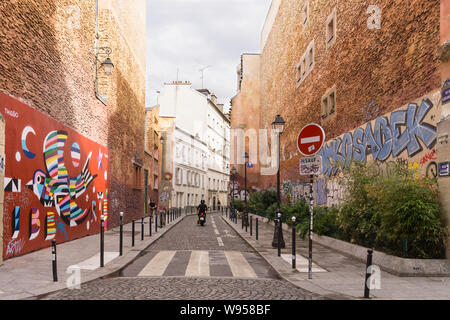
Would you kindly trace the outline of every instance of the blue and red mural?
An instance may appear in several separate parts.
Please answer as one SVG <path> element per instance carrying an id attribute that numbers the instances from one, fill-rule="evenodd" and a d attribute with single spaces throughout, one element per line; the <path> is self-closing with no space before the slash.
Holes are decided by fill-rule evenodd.
<path id="1" fill-rule="evenodd" d="M 105 214 L 105 225 L 107 226 L 108 206 L 108 149 L 83 136 L 39 111 L 11 97 L 0 93 L 0 111 L 6 120 L 5 141 L 5 168 L 4 189 L 5 193 L 3 219 L 4 226 L 3 237 L 3 255 L 5 259 L 49 246 L 55 238 L 58 243 L 68 241 L 99 232 L 101 215 Z"/>

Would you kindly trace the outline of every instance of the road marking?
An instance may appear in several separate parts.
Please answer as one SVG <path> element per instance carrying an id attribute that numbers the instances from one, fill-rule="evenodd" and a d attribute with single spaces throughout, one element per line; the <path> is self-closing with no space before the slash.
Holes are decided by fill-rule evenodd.
<path id="1" fill-rule="evenodd" d="M 301 144 L 306 144 L 311 143 L 320 142 L 321 137 L 319 136 L 313 136 L 315 137 L 302 138 L 301 140 Z"/>
<path id="2" fill-rule="evenodd" d="M 219 244 L 219 246 L 224 246 L 224 244 L 221 238 L 222 237 L 217 237 L 217 240 Z"/>
<path id="3" fill-rule="evenodd" d="M 309 260 L 302 256 L 298 254 L 296 254 L 296 269 L 300 272 L 309 272 Z M 314 263 L 312 265 L 312 271 L 315 272 L 328 272 Z M 286 261 L 290 263 L 292 263 L 292 255 L 288 254 L 282 254 L 281 257 Z"/>
<path id="4" fill-rule="evenodd" d="M 186 271 L 185 276 L 189 277 L 202 276 L 210 276 L 209 261 L 209 252 L 207 251 L 192 251 L 188 266 L 187 267 Z"/>
<path id="5" fill-rule="evenodd" d="M 89 270 L 95 270 L 99 268 L 100 268 L 100 253 L 99 253 L 94 256 L 80 263 L 76 265 L 78 265 L 80 269 Z M 119 252 L 104 252 L 104 265 L 105 265 L 113 260 L 118 257 L 119 257 Z"/>
<path id="6" fill-rule="evenodd" d="M 162 276 L 176 252 L 177 251 L 162 251 L 157 254 L 153 258 L 141 271 L 138 275 L 139 276 Z"/>
<path id="7" fill-rule="evenodd" d="M 242 277 L 257 278 L 257 276 L 255 272 L 250 265 L 241 252 L 235 251 L 226 251 L 225 254 L 234 277 Z"/>

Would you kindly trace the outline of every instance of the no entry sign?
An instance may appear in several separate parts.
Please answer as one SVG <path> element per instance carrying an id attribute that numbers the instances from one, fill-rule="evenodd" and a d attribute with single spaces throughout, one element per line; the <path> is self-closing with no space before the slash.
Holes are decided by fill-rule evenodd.
<path id="1" fill-rule="evenodd" d="M 311 156 L 316 154 L 322 147 L 325 141 L 325 133 L 323 129 L 320 125 L 314 123 L 310 123 L 300 130 L 297 143 L 298 149 L 303 156 Z"/>

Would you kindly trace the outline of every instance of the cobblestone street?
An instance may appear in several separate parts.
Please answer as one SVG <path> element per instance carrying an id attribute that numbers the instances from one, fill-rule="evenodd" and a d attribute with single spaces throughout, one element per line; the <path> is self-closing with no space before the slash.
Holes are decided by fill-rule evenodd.
<path id="1" fill-rule="evenodd" d="M 92 300 L 128 299 L 143 300 L 175 300 L 179 299 L 202 300 L 301 300 L 317 299 L 321 297 L 300 289 L 285 281 L 281 280 L 275 271 L 250 247 L 242 240 L 238 234 L 222 221 L 219 214 L 208 215 L 206 226 L 201 227 L 196 224 L 196 216 L 187 217 L 152 245 L 142 252 L 137 259 L 114 275 L 83 284 L 79 290 L 63 290 L 40 298 L 46 300 L 73 299 Z"/>

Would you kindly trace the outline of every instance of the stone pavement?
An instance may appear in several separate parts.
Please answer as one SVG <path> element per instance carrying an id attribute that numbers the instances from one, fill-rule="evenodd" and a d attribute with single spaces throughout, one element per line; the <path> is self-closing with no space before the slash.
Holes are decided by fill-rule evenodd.
<path id="1" fill-rule="evenodd" d="M 280 278 L 278 274 L 223 220 L 218 213 L 208 215 L 206 226 L 200 227 L 195 223 L 196 217 L 190 216 L 184 219 L 157 241 L 141 252 L 138 257 L 125 267 L 113 274 L 81 285 L 80 290 L 62 290 L 36 298 L 46 300 L 104 300 L 115 299 L 138 300 L 250 300 L 313 300 L 325 298 L 300 288 Z M 194 253 L 201 255 L 203 259 L 192 259 Z M 230 253 L 236 260 L 225 258 Z M 217 241 L 218 237 L 224 240 Z"/>
<path id="2" fill-rule="evenodd" d="M 250 236 L 250 227 L 247 232 L 242 227 L 241 220 L 236 224 L 230 221 L 226 216 L 221 217 L 245 240 L 286 280 L 306 290 L 334 299 L 363 299 L 364 293 L 365 271 L 366 265 L 355 259 L 313 242 L 313 263 L 328 272 L 313 272 L 312 280 L 308 279 L 308 273 L 292 269 L 291 263 L 279 257 L 277 249 L 271 247 L 274 233 L 274 223 L 265 223 L 259 220 L 259 240 L 255 241 L 255 218 L 253 218 L 253 236 Z M 450 277 L 399 277 L 381 270 L 380 289 L 371 289 L 370 294 L 371 299 L 450 299 Z M 308 239 L 303 240 L 296 237 L 296 249 L 297 261 L 301 259 L 300 255 L 307 259 L 309 254 Z M 280 253 L 291 256 L 292 252 L 292 231 L 282 230 L 286 246 Z M 376 266 L 376 261 L 372 262 Z"/>
<path id="3" fill-rule="evenodd" d="M 110 274 L 125 266 L 136 258 L 140 252 L 157 240 L 186 217 L 183 213 L 182 216 L 163 227 L 159 229 L 159 220 L 157 233 L 155 233 L 154 218 L 152 222 L 152 236 L 149 238 L 149 218 L 144 218 L 144 241 L 141 241 L 141 220 L 137 220 L 135 224 L 135 246 L 132 248 L 132 223 L 124 225 L 123 248 L 123 256 L 119 257 L 119 227 L 109 230 L 105 232 L 105 266 L 100 269 L 100 233 L 57 245 L 57 258 L 58 282 L 53 282 L 51 247 L 40 250 L 21 256 L 6 260 L 0 267 L 0 300 L 11 300 L 22 299 L 44 294 L 67 288 L 66 281 L 72 274 L 66 273 L 68 266 L 83 265 L 86 269 L 81 269 L 81 282 L 84 283 Z M 113 260 L 108 261 L 108 257 Z"/>

